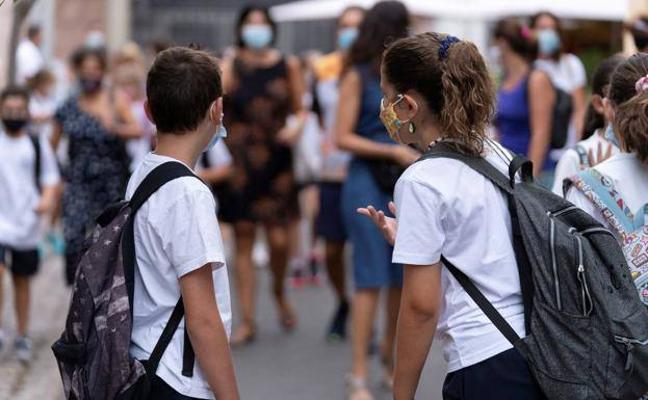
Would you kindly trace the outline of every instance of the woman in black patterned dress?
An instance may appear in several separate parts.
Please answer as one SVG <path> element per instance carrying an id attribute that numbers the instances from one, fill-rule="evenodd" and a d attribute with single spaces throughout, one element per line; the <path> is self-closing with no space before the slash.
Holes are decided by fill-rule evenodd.
<path id="1" fill-rule="evenodd" d="M 106 56 L 101 50 L 82 49 L 73 54 L 72 63 L 78 78 L 79 93 L 72 96 L 62 104 L 55 114 L 55 131 L 52 140 L 56 148 L 62 134 L 69 138 L 69 165 L 64 172 L 65 185 L 62 199 L 63 213 L 63 231 L 66 249 L 66 279 L 69 285 L 73 283 L 77 262 L 81 254 L 87 233 L 94 227 L 96 218 L 109 204 L 122 198 L 129 171 L 129 158 L 126 152 L 125 140 L 140 137 L 140 128 L 130 111 L 129 104 L 124 95 L 105 87 L 103 80 L 106 72 Z"/>
<path id="2" fill-rule="evenodd" d="M 226 93 L 224 109 L 226 125 L 229 131 L 228 144 L 232 153 L 234 170 L 231 178 L 219 195 L 221 204 L 220 219 L 233 224 L 236 238 L 236 265 L 239 303 L 242 316 L 241 324 L 231 340 L 235 344 L 247 343 L 255 338 L 255 270 L 251 259 L 257 225 L 262 225 L 266 230 L 270 251 L 270 264 L 273 275 L 273 293 L 278 307 L 280 323 L 285 330 L 292 330 L 297 322 L 294 312 L 285 295 L 283 282 L 285 278 L 288 257 L 289 227 L 298 217 L 297 191 L 292 168 L 292 147 L 298 139 L 303 125 L 301 73 L 298 60 L 285 56 L 271 46 L 275 32 L 275 26 L 264 8 L 249 7 L 243 10 L 237 25 L 237 47 L 234 57 L 224 63 L 224 75 Z M 287 128 L 286 121 L 290 113 L 298 116 L 296 124 Z"/>

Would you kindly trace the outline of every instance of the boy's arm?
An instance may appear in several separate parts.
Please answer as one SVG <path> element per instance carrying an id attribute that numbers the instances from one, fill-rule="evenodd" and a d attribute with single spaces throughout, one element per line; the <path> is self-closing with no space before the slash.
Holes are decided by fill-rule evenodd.
<path id="1" fill-rule="evenodd" d="M 214 291 L 211 264 L 207 264 L 185 275 L 180 278 L 180 286 L 185 309 L 185 319 L 190 339 L 195 352 L 196 358 L 216 398 L 220 400 L 238 400 L 239 396 L 237 384 L 227 336 L 219 312 Z"/>

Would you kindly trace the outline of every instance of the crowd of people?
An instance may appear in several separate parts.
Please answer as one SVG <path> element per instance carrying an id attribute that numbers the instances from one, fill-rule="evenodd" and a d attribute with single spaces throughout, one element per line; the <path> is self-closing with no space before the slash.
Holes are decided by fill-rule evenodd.
<path id="1" fill-rule="evenodd" d="M 111 54 L 96 32 L 70 58 L 70 79 L 56 76 L 39 54 L 40 30 L 34 25 L 18 48 L 16 84 L 3 89 L 0 100 L 0 276 L 12 273 L 17 321 L 14 348 L 18 357 L 27 363 L 33 355 L 29 336 L 30 284 L 49 248 L 65 258 L 64 280 L 73 286 L 98 215 L 117 200 L 132 197 L 147 175 L 169 161 L 181 161 L 204 181 L 182 178 L 161 187 L 137 213 L 134 232 L 137 266 L 135 274 L 131 355 L 139 360 L 149 359 L 179 296 L 183 296 L 186 324 L 175 333 L 152 382 L 151 399 L 239 398 L 229 346 L 245 346 L 256 340 L 257 252 L 266 253 L 279 328 L 291 333 L 300 323 L 285 284 L 317 283 L 323 269 L 337 302 L 325 335 L 329 341 L 351 340 L 351 368 L 346 378 L 348 400 L 370 400 L 370 355 L 377 351 L 382 362 L 381 382 L 398 399 L 413 399 L 434 334 L 440 338 L 449 371 L 443 391 L 446 399 L 540 399 L 545 397 L 525 361 L 442 265 L 442 257 L 460 266 L 521 338 L 525 333 L 525 313 L 509 206 L 503 194 L 487 179 L 455 159 L 417 159 L 440 143 L 468 156 L 482 157 L 507 176 L 514 153 L 529 157 L 536 182 L 590 214 L 618 237 L 643 304 L 648 305 L 648 110 L 648 55 L 640 52 L 628 58 L 615 54 L 600 63 L 588 81 L 583 63 L 566 49 L 560 19 L 548 12 L 498 21 L 493 29 L 490 66 L 473 43 L 441 33 L 411 34 L 411 17 L 399 1 L 381 1 L 368 10 L 350 6 L 337 17 L 336 50 L 329 54 L 309 53 L 301 57 L 283 54 L 275 46 L 278 27 L 265 7 L 245 6 L 237 19 L 234 44 L 217 57 L 196 47 L 156 46 L 149 57 L 136 43 L 127 43 Z M 628 26 L 640 51 L 648 51 L 648 18 Z M 187 329 L 199 368 L 192 376 L 183 371 Z M 238 323 L 230 336 L 232 316 L 226 258 L 235 282 Z M 381 296 L 385 296 L 384 329 L 375 328 Z M 66 98 L 58 99 L 54 89 L 69 82 Z M 0 330 L 0 350 L 10 337 Z M 347 243 L 353 251 L 351 257 L 344 256 Z"/>

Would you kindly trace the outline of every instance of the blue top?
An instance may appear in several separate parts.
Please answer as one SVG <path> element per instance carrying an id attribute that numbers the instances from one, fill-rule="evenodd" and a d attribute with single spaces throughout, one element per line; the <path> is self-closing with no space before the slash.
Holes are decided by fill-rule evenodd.
<path id="1" fill-rule="evenodd" d="M 520 154 L 528 156 L 528 150 L 531 137 L 531 129 L 530 114 L 528 96 L 528 88 L 529 76 L 525 76 L 514 88 L 507 90 L 500 88 L 498 91 L 498 100 L 496 118 L 496 125 L 499 131 L 500 139 L 501 144 L 516 154 Z M 548 170 L 553 169 L 555 163 L 549 157 L 550 148 L 548 150 L 544 165 L 543 170 Z"/>
<path id="2" fill-rule="evenodd" d="M 373 65 L 369 63 L 364 63 L 353 66 L 360 76 L 362 85 L 361 92 L 361 101 L 355 131 L 360 136 L 365 137 L 378 142 L 394 144 L 379 117 L 381 100 L 383 96 L 380 86 L 380 77 L 374 69 Z"/>

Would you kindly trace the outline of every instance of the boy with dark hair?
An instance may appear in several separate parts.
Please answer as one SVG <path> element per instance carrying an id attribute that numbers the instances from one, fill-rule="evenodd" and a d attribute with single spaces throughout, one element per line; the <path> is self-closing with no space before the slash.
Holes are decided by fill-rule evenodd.
<path id="1" fill-rule="evenodd" d="M 140 360 L 148 359 L 180 296 L 184 299 L 185 318 L 165 352 L 153 381 L 151 399 L 213 399 L 226 400 L 239 398 L 235 375 L 228 342 L 231 320 L 229 284 L 221 237 L 215 213 L 215 202 L 209 188 L 195 177 L 182 177 L 169 182 L 152 195 L 136 214 L 134 227 L 136 258 L 131 355 Z M 159 165 L 172 161 L 181 162 L 193 170 L 202 153 L 214 145 L 224 135 L 222 105 L 222 84 L 217 60 L 205 52 L 176 47 L 160 52 L 148 74 L 146 113 L 157 129 L 157 145 L 154 152 L 148 154 L 130 179 L 126 194 L 127 201 L 146 176 Z M 184 337 L 185 325 L 197 362 L 191 377 L 183 371 Z"/>
<path id="2" fill-rule="evenodd" d="M 0 229 L 0 312 L 2 308 L 2 277 L 6 265 L 11 271 L 14 289 L 17 324 L 17 335 L 14 346 L 18 359 L 27 363 L 32 357 L 32 344 L 27 336 L 29 321 L 30 293 L 30 281 L 39 268 L 39 257 L 37 249 L 43 233 L 43 216 L 52 212 L 55 204 L 56 186 L 60 180 L 53 152 L 47 141 L 30 137 L 27 128 L 30 118 L 28 107 L 29 95 L 25 88 L 8 87 L 0 95 L 0 160 Z M 4 335 L 0 330 L 0 350 L 4 343 Z"/>

